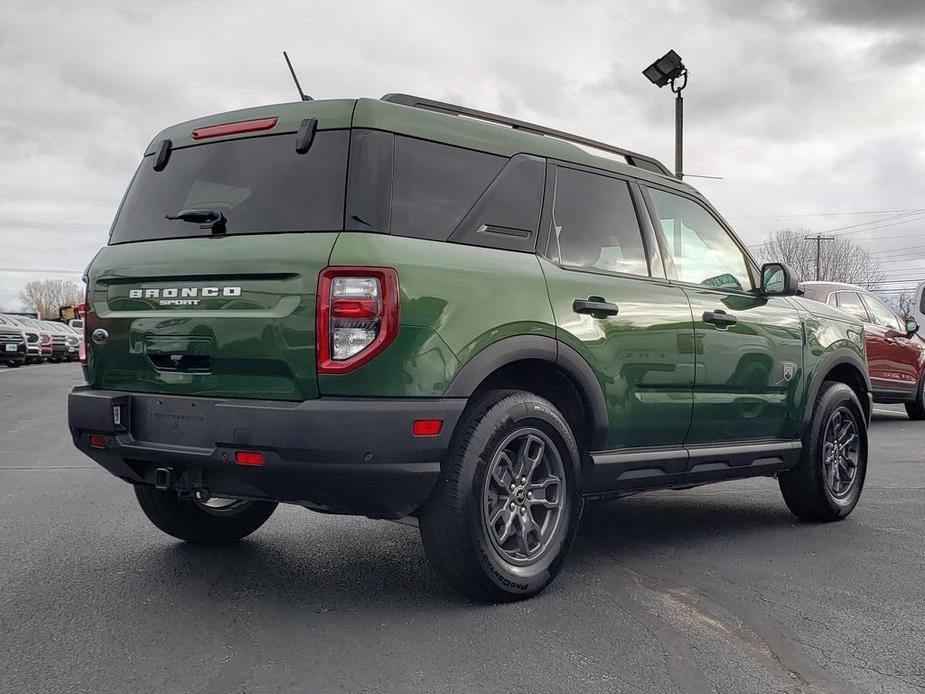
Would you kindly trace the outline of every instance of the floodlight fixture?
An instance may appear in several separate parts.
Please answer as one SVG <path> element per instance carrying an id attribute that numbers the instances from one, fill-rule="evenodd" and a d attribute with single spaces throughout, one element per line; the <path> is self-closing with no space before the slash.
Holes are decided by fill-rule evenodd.
<path id="1" fill-rule="evenodd" d="M 685 74 L 686 70 L 680 57 L 674 50 L 670 50 L 669 52 L 646 68 L 643 73 L 652 83 L 661 88 L 667 85 Z"/>

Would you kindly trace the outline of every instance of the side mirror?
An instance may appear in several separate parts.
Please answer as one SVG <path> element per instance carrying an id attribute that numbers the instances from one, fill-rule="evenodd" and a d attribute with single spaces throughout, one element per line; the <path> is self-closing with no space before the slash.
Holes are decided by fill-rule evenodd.
<path id="1" fill-rule="evenodd" d="M 909 318 L 905 320 L 906 337 L 911 337 L 919 331 L 919 327 L 918 323 L 913 319 Z"/>
<path id="2" fill-rule="evenodd" d="M 762 266 L 761 271 L 761 293 L 766 296 L 793 296 L 798 294 L 799 290 L 797 279 L 787 265 L 780 263 L 767 263 Z"/>

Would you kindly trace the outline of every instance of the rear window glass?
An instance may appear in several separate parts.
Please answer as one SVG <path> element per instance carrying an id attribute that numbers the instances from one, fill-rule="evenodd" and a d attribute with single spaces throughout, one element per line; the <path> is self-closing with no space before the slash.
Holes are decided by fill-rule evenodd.
<path id="1" fill-rule="evenodd" d="M 160 239 L 210 235 L 212 231 L 195 223 L 168 220 L 164 217 L 191 209 L 215 209 L 226 215 L 226 234 L 342 230 L 349 131 L 318 132 L 309 151 L 303 155 L 295 152 L 295 134 L 240 139 L 193 146 L 174 150 L 165 169 L 159 172 L 153 170 L 153 155 L 144 158 L 126 195 L 113 227 L 110 239 L 111 244 Z"/>
<path id="2" fill-rule="evenodd" d="M 551 239 L 551 254 L 566 266 L 640 275 L 648 275 L 646 256 L 634 207 L 627 183 L 621 180 L 558 166 L 553 207 L 554 235 Z"/>

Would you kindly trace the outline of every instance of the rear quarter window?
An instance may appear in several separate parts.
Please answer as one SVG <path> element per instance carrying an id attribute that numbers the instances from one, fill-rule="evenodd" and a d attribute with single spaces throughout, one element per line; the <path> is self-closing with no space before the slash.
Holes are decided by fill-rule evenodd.
<path id="1" fill-rule="evenodd" d="M 153 170 L 153 154 L 144 158 L 126 194 L 110 235 L 110 244 L 210 235 L 211 229 L 200 229 L 198 224 L 165 219 L 185 209 L 217 209 L 227 217 L 226 234 L 241 234 L 305 231 L 343 230 L 343 220 L 349 131 L 320 131 L 306 154 L 295 152 L 295 134 L 247 138 L 197 145 L 173 150 L 165 170 L 158 172 Z"/>
<path id="2" fill-rule="evenodd" d="M 438 240 L 446 240 L 483 192 L 500 172 L 508 160 L 504 157 L 396 135 L 394 146 L 394 175 L 391 200 L 391 234 Z"/>

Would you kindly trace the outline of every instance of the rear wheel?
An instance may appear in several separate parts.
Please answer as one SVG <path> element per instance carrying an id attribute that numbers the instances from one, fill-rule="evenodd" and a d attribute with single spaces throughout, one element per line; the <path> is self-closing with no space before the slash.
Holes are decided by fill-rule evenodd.
<path id="1" fill-rule="evenodd" d="M 823 383 L 816 400 L 810 425 L 804 438 L 800 461 L 795 468 L 779 475 L 779 483 L 786 505 L 796 516 L 809 521 L 832 521 L 841 519 L 850 514 L 860 498 L 867 468 L 867 438 L 866 419 L 859 401 L 853 390 L 843 383 L 829 381 Z"/>
<path id="2" fill-rule="evenodd" d="M 135 485 L 135 493 L 142 510 L 153 524 L 168 535 L 193 543 L 202 544 L 219 544 L 233 542 L 253 533 L 271 516 L 276 507 L 277 503 L 252 501 L 214 497 L 206 501 L 179 498 L 175 492 L 158 490 L 148 485 Z"/>
<path id="3" fill-rule="evenodd" d="M 905 403 L 905 407 L 909 419 L 918 421 L 925 420 L 925 376 L 924 374 L 918 385 L 915 400 Z"/>
<path id="4" fill-rule="evenodd" d="M 550 402 L 531 393 L 519 391 L 496 391 L 487 393 L 468 410 L 455 435 L 442 470 L 441 479 L 420 516 L 421 533 L 426 553 L 441 576 L 459 591 L 477 599 L 493 601 L 512 601 L 536 595 L 556 577 L 577 529 L 582 509 L 576 473 L 579 457 L 576 441 L 565 419 Z"/>

